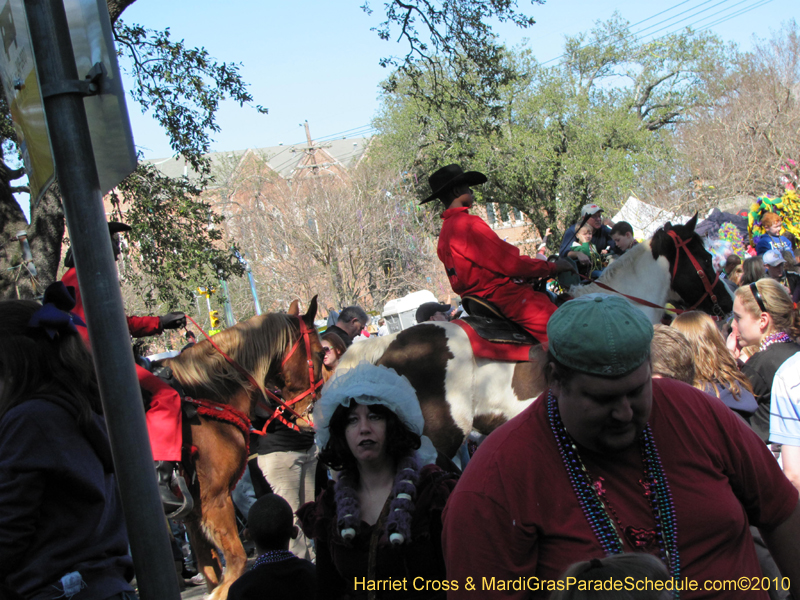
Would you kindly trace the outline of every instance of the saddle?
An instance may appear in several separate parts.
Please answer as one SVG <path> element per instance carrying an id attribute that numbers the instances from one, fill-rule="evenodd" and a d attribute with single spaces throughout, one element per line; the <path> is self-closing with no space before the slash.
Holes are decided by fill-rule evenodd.
<path id="1" fill-rule="evenodd" d="M 538 343 L 534 336 L 515 323 L 504 316 L 496 305 L 485 299 L 474 296 L 464 296 L 461 304 L 469 316 L 460 319 L 468 324 L 481 338 L 494 343 L 499 343 L 523 345 L 534 345 Z"/>

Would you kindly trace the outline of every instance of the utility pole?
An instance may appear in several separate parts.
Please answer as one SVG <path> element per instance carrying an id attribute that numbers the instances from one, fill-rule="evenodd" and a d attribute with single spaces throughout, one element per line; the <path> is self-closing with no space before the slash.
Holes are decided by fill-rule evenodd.
<path id="1" fill-rule="evenodd" d="M 312 164 L 312 169 L 314 174 L 318 174 L 318 169 L 316 159 L 316 149 L 313 142 L 310 133 L 309 123 L 305 119 L 304 124 L 308 147 L 307 152 L 310 156 Z"/>

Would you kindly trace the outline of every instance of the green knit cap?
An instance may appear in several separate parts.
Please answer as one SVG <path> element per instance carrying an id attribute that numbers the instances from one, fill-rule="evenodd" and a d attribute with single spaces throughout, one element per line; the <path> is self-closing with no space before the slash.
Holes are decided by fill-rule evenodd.
<path id="1" fill-rule="evenodd" d="M 653 326 L 642 312 L 633 307 L 629 302 L 620 296 L 601 294 L 588 294 L 564 303 L 550 318 L 547 328 L 549 350 L 559 363 L 570 369 L 587 374 L 605 376 L 617 376 L 626 374 L 638 368 L 650 356 L 650 344 L 653 337 Z"/>

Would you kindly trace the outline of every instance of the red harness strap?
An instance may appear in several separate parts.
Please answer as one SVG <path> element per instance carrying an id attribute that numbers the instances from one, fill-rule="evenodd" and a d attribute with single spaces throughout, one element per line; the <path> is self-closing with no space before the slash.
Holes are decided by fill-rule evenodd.
<path id="1" fill-rule="evenodd" d="M 676 255 L 672 273 L 672 280 L 674 281 L 676 275 L 682 248 L 685 253 L 694 267 L 704 286 L 705 292 L 700 298 L 689 310 L 693 310 L 699 306 L 708 296 L 713 304 L 716 312 L 722 312 L 718 304 L 717 295 L 712 291 L 719 281 L 720 273 L 717 272 L 713 283 L 710 283 L 707 276 L 699 262 L 689 249 L 688 244 L 689 240 L 683 240 L 673 229 L 667 233 L 674 241 L 676 248 Z"/>
<path id="2" fill-rule="evenodd" d="M 284 416 L 284 410 L 288 410 L 297 417 L 298 415 L 289 407 L 307 396 L 311 394 L 316 394 L 317 390 L 323 385 L 322 379 L 315 381 L 314 372 L 314 365 L 311 356 L 311 350 L 310 331 L 307 327 L 302 319 L 299 319 L 300 329 L 300 335 L 281 363 L 281 367 L 283 367 L 299 346 L 301 338 L 304 342 L 306 353 L 306 360 L 308 368 L 309 388 L 288 402 L 282 400 L 278 400 L 279 405 L 268 419 L 260 432 L 261 435 L 266 435 L 266 431 L 271 422 L 276 419 L 294 431 L 299 431 L 299 427 L 294 423 L 289 422 Z M 266 392 L 271 398 L 277 400 L 277 396 L 268 391 Z M 258 401 L 270 408 L 262 399 Z M 309 421 L 302 417 L 298 417 L 307 422 Z"/>
<path id="3" fill-rule="evenodd" d="M 251 374 L 243 368 L 225 353 L 202 328 L 194 320 L 191 316 L 186 315 L 188 320 L 190 320 L 207 339 L 211 344 L 225 359 L 230 364 L 239 372 L 244 375 L 251 384 L 262 393 L 262 398 L 258 399 L 263 405 L 268 406 L 263 396 L 265 395 L 280 405 L 281 413 L 285 410 L 301 420 L 306 420 L 292 409 L 288 406 L 297 400 L 294 400 L 287 404 L 280 397 L 265 389 L 255 381 Z M 302 332 L 305 324 L 300 318 L 301 328 Z M 310 341 L 306 344 L 310 349 Z M 260 433 L 265 434 L 265 429 Z M 307 391 L 303 396 L 308 394 Z"/>
<path id="4" fill-rule="evenodd" d="M 250 439 L 251 423 L 247 415 L 233 407 L 208 400 L 202 399 L 197 399 L 186 396 L 184 401 L 193 405 L 197 408 L 197 412 L 204 417 L 210 419 L 232 424 L 236 426 L 243 434 L 246 447 L 246 456 L 249 455 L 249 443 Z M 247 465 L 245 461 L 245 465 L 240 470 L 231 487 L 231 490 L 241 478 Z"/>

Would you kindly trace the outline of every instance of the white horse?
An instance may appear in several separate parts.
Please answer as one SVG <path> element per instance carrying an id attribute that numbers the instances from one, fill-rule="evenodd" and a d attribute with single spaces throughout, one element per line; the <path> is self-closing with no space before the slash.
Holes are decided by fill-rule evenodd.
<path id="1" fill-rule="evenodd" d="M 373 338 L 353 344 L 342 357 L 336 372 L 336 376 L 363 361 L 390 367 L 408 378 L 417 392 L 425 421 L 424 432 L 442 454 L 453 457 L 467 434 L 473 429 L 487 435 L 494 429 L 526 408 L 545 388 L 543 370 L 545 354 L 540 345 L 530 362 L 505 362 L 489 360 L 474 356 L 467 334 L 456 324 L 444 322 L 428 322 L 389 336 Z M 662 307 L 672 293 L 705 312 L 729 312 L 732 308 L 732 298 L 723 282 L 715 278 L 711 257 L 694 231 L 696 216 L 688 224 L 673 226 L 669 222 L 648 241 L 638 244 L 610 266 L 598 281 L 625 295 L 637 297 Z M 570 290 L 574 296 L 596 292 L 611 293 L 595 283 Z M 633 302 L 655 323 L 660 320 L 664 308 L 654 308 Z M 695 261 L 704 273 L 701 278 Z"/>

